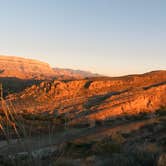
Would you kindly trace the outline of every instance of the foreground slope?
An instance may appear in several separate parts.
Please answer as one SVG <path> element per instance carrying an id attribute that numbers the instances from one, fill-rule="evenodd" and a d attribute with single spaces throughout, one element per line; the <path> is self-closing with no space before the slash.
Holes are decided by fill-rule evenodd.
<path id="1" fill-rule="evenodd" d="M 166 71 L 156 71 L 140 75 L 136 75 L 112 78 L 104 77 L 63 81 L 54 80 L 35 83 L 21 92 L 9 95 L 1 103 L 2 108 L 0 114 L 1 121 L 0 144 L 0 165 L 29 165 L 71 165 L 75 166 L 80 165 L 105 166 L 109 165 L 116 166 L 129 166 L 134 165 L 141 166 L 150 165 L 161 166 L 157 163 L 165 164 L 165 152 L 166 146 L 165 142 L 166 138 L 165 130 L 166 110 Z"/>

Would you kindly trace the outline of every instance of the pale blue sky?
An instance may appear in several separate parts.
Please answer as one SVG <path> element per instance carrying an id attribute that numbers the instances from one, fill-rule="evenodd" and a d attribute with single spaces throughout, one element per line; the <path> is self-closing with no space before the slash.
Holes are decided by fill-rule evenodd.
<path id="1" fill-rule="evenodd" d="M 141 73 L 152 70 L 166 69 L 166 0 L 0 0 L 0 54 L 7 55 L 13 55 L 37 59 L 48 62 L 52 66 L 86 70 L 111 76 L 135 73 Z"/>

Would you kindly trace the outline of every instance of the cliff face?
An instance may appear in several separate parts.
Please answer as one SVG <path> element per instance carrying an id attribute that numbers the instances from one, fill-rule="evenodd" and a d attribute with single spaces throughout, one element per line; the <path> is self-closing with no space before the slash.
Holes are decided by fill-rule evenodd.
<path id="1" fill-rule="evenodd" d="M 166 106 L 166 71 L 158 71 L 139 75 L 129 76 L 114 78 L 96 78 L 80 80 L 70 81 L 43 81 L 38 85 L 34 85 L 17 94 L 8 96 L 9 99 L 13 101 L 17 110 L 22 111 L 35 113 L 36 112 L 45 112 L 63 114 L 69 114 L 71 119 L 71 123 L 84 122 L 94 119 L 97 120 L 102 120 L 113 117 L 118 116 L 125 114 L 136 114 L 142 112 L 149 112 L 154 111 L 162 106 Z"/>
<path id="2" fill-rule="evenodd" d="M 94 77 L 98 76 L 97 74 L 93 74 L 89 72 L 84 71 L 67 69 L 53 68 L 50 67 L 49 64 L 36 60 L 29 59 L 17 57 L 7 56 L 0 56 L 0 77 L 9 77 L 21 79 L 33 79 L 40 80 L 51 79 L 55 78 L 59 80 L 66 79 L 81 79 L 87 77 Z"/>
<path id="3" fill-rule="evenodd" d="M 0 77 L 14 77 L 22 79 L 30 79 L 34 78 L 35 79 L 39 79 L 50 78 L 54 76 L 55 74 L 52 68 L 46 63 L 35 60 L 28 59 L 16 57 L 0 56 L 0 71 L 1 69 Z"/>

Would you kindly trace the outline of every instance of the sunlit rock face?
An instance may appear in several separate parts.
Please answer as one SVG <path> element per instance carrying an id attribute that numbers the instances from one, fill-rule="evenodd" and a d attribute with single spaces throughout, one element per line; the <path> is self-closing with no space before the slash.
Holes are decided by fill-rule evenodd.
<path id="1" fill-rule="evenodd" d="M 48 64 L 47 63 L 36 60 L 29 59 L 17 57 L 9 56 L 0 56 L 0 77 L 12 77 L 22 79 L 35 79 L 40 80 L 51 79 L 55 78 L 60 80 L 65 79 L 81 79 L 87 77 L 93 77 L 98 76 L 97 74 L 93 74 L 89 72 L 84 71 L 67 69 L 53 68 Z"/>
<path id="2" fill-rule="evenodd" d="M 141 90 L 131 91 L 133 90 L 114 96 L 110 97 L 107 99 L 97 107 L 97 109 L 98 111 L 88 116 L 87 117 L 87 118 L 101 120 L 111 117 L 129 114 L 131 115 L 134 114 L 138 114 L 141 112 L 152 112 L 162 107 L 166 106 L 166 99 L 165 101 L 166 95 L 166 84 L 164 85 L 160 85 L 156 87 L 150 87 L 152 88 L 146 90 L 140 89 Z"/>
<path id="3" fill-rule="evenodd" d="M 16 57 L 0 56 L 0 71 L 1 69 L 0 77 L 14 77 L 22 79 L 31 79 L 33 78 L 40 79 L 53 77 L 55 75 L 53 69 L 46 63 L 35 60 L 28 59 Z"/>
<path id="4" fill-rule="evenodd" d="M 20 111 L 24 110 L 24 111 L 33 113 L 40 112 L 40 113 L 45 112 L 54 113 L 55 111 L 59 114 L 66 113 L 70 115 L 71 123 L 85 122 L 92 120 L 103 120 L 114 117 L 129 114 L 131 115 L 140 113 L 141 112 L 152 112 L 161 107 L 166 105 L 166 71 L 157 71 L 139 75 L 127 76 L 115 78 L 109 78 L 103 77 L 66 81 L 54 80 L 48 81 L 44 81 L 37 85 L 34 85 L 17 94 L 9 95 L 8 98 L 12 100 L 17 110 Z"/>

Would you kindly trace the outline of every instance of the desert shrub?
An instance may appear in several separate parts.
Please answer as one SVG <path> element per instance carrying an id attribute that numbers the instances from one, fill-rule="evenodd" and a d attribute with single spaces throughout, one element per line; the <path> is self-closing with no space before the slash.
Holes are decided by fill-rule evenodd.
<path id="1" fill-rule="evenodd" d="M 155 131 L 155 127 L 158 125 L 157 121 L 156 123 L 144 125 L 145 126 L 140 127 L 140 129 L 146 130 L 150 132 L 154 132 Z"/>
<path id="2" fill-rule="evenodd" d="M 146 145 L 144 145 L 144 151 L 145 151 L 149 153 L 154 153 L 158 151 L 159 151 L 159 149 L 158 145 L 157 145 L 154 143 L 149 143 Z"/>
<path id="3" fill-rule="evenodd" d="M 166 138 L 164 137 L 160 139 L 159 145 L 164 146 L 162 147 L 166 147 Z M 166 150 L 165 149 L 165 151 L 166 151 Z"/>
<path id="4" fill-rule="evenodd" d="M 141 166 L 137 164 L 134 159 L 133 156 L 125 154 L 117 153 L 115 154 L 113 154 L 109 156 L 109 158 L 104 159 L 101 165 L 99 166 Z"/>
<path id="5" fill-rule="evenodd" d="M 72 149 L 81 148 L 86 150 L 90 148 L 91 148 L 92 144 L 93 143 L 79 143 L 69 142 L 66 147 L 67 148 L 74 148 Z"/>
<path id="6" fill-rule="evenodd" d="M 78 143 L 71 142 L 67 143 L 67 144 L 64 151 L 65 151 L 65 155 L 68 156 L 79 157 L 88 156 L 90 154 L 91 148 L 93 144 L 92 142 L 86 143 Z"/>
<path id="7" fill-rule="evenodd" d="M 56 116 L 56 117 L 51 115 L 41 114 L 23 114 L 23 118 L 26 120 L 44 122 L 49 122 L 55 125 L 61 125 L 65 123 L 66 121 L 65 117 L 63 115 L 61 116 Z"/>
<path id="8" fill-rule="evenodd" d="M 148 119 L 148 113 L 144 112 L 139 112 L 141 113 L 133 115 L 125 114 L 124 113 L 124 118 L 129 121 L 136 121 Z"/>
<path id="9" fill-rule="evenodd" d="M 138 152 L 138 153 L 133 154 L 133 157 L 136 163 L 139 163 L 140 166 L 155 166 L 156 164 L 157 158 L 157 154 L 153 153 L 142 152 Z"/>
<path id="10" fill-rule="evenodd" d="M 162 107 L 156 111 L 156 115 L 161 116 L 166 116 L 166 107 Z"/>
<path id="11" fill-rule="evenodd" d="M 131 135 L 131 133 L 122 133 L 122 135 L 121 133 L 122 137 L 126 139 L 130 137 Z"/>
<path id="12" fill-rule="evenodd" d="M 115 166 L 155 166 L 156 164 L 157 155 L 145 153 L 117 153 L 115 154 L 111 154 L 109 157 L 109 158 L 104 159 L 102 164 L 100 165 L 103 166 L 108 166 L 106 165 Z"/>
<path id="13" fill-rule="evenodd" d="M 125 138 L 123 137 L 121 133 L 118 133 L 116 132 L 112 134 L 111 139 L 116 143 L 121 144 L 125 142 Z"/>
<path id="14" fill-rule="evenodd" d="M 105 138 L 102 140 L 94 144 L 93 149 L 93 150 L 95 153 L 96 154 L 105 154 L 120 153 L 122 150 L 122 144 L 124 143 L 125 139 L 120 133 L 113 133 L 110 139 L 110 137 Z"/>
<path id="15" fill-rule="evenodd" d="M 104 121 L 100 120 L 96 120 L 96 126 L 103 126 L 104 125 Z"/>
<path id="16" fill-rule="evenodd" d="M 79 122 L 75 124 L 70 125 L 75 128 L 80 128 L 78 129 L 83 128 L 88 128 L 89 127 L 89 123 L 88 122 L 86 123 L 79 123 Z"/>
<path id="17" fill-rule="evenodd" d="M 109 155 L 113 153 L 120 153 L 121 151 L 121 144 L 118 143 L 113 141 L 110 139 L 105 139 L 101 141 L 100 141 L 93 145 L 92 150 L 95 154 Z"/>
<path id="18" fill-rule="evenodd" d="M 52 120 L 52 123 L 57 126 L 61 126 L 60 125 L 64 124 L 64 120 L 59 118 L 56 118 Z"/>
<path id="19" fill-rule="evenodd" d="M 53 119 L 54 117 L 52 115 L 44 114 L 24 114 L 22 115 L 24 119 L 29 120 L 34 120 L 45 121 L 49 121 Z"/>
<path id="20" fill-rule="evenodd" d="M 158 158 L 157 165 L 158 166 L 165 166 L 166 164 L 166 153 L 161 154 Z"/>
<path id="21" fill-rule="evenodd" d="M 134 116 L 134 119 L 137 120 L 141 120 L 148 119 L 148 114 L 146 112 L 143 112 L 139 113 L 139 114 Z"/>
<path id="22" fill-rule="evenodd" d="M 54 162 L 53 162 L 52 166 L 76 166 L 76 163 L 75 165 L 71 159 L 70 160 L 68 159 L 63 159 L 65 158 L 58 160 Z"/>
<path id="23" fill-rule="evenodd" d="M 0 158 L 0 166 L 28 166 L 32 165 L 36 166 L 39 165 L 39 161 L 38 163 L 34 160 L 32 160 L 32 158 L 28 156 L 28 157 L 23 158 L 17 157 L 13 158 L 5 157 Z"/>

